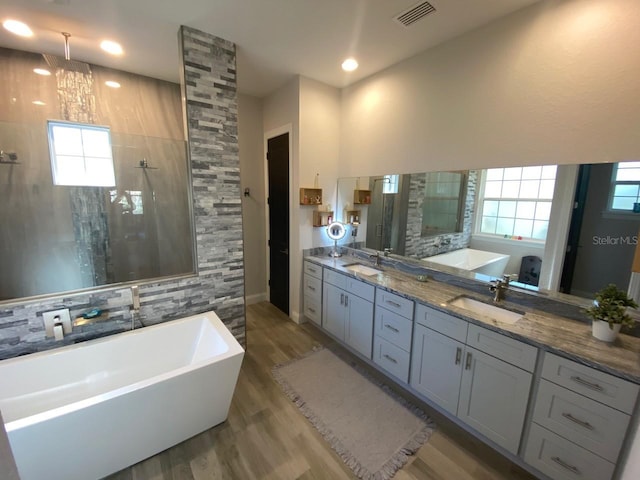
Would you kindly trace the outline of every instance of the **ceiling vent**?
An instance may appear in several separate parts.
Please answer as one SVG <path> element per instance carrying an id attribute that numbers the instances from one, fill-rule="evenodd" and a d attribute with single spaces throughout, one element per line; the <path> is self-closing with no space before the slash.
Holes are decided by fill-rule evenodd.
<path id="1" fill-rule="evenodd" d="M 435 7 L 428 2 L 424 1 L 419 3 L 400 13 L 394 17 L 394 20 L 399 23 L 405 27 L 409 27 L 418 21 L 430 14 L 436 11 Z"/>

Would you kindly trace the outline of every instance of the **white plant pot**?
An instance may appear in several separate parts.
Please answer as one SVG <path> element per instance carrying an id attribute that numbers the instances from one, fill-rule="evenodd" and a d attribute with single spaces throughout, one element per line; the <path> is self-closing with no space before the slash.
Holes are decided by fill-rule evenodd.
<path id="1" fill-rule="evenodd" d="M 621 324 L 613 324 L 613 328 L 610 328 L 609 323 L 605 321 L 599 320 L 592 320 L 592 335 L 597 339 L 601 340 L 605 342 L 614 342 L 621 328 Z"/>

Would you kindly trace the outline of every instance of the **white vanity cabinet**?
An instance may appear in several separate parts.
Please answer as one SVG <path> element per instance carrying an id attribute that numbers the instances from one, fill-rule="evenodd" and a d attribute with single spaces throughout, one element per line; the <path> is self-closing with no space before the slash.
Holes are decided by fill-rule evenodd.
<path id="1" fill-rule="evenodd" d="M 419 304 L 416 308 L 416 324 L 414 333 L 411 364 L 411 386 L 428 398 L 510 452 L 517 454 L 525 418 L 537 353 L 536 348 L 505 336 L 475 325 L 470 325 L 465 321 Z"/>
<path id="2" fill-rule="evenodd" d="M 457 415 L 461 376 L 463 371 L 462 364 L 469 322 L 419 304 L 416 307 L 411 366 L 411 378 L 410 383 L 413 388 L 452 414 Z"/>
<path id="3" fill-rule="evenodd" d="M 309 261 L 304 261 L 303 289 L 304 301 L 304 315 L 318 325 L 321 325 L 322 313 L 322 278 L 323 268 Z"/>
<path id="4" fill-rule="evenodd" d="M 410 361 L 411 341 L 413 326 L 413 316 L 414 302 L 396 294 L 377 288 L 376 293 L 375 318 L 375 330 L 373 354 L 373 361 L 389 373 L 404 383 L 408 383 Z"/>
<path id="5" fill-rule="evenodd" d="M 525 452 L 525 461 L 553 479 L 560 480 L 577 478 L 607 480 L 611 478 L 622 446 L 639 389 L 637 385 L 553 354 L 546 353 L 532 420 L 532 424 Z"/>
<path id="6" fill-rule="evenodd" d="M 363 282 L 325 268 L 323 290 L 322 327 L 365 357 L 371 359 L 372 353 L 373 321 L 373 302 L 376 288 Z"/>

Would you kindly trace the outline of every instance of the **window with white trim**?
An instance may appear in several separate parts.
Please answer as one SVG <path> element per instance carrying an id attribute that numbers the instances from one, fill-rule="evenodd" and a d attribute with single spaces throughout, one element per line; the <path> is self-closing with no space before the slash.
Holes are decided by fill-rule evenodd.
<path id="1" fill-rule="evenodd" d="M 609 209 L 612 211 L 633 211 L 634 203 L 640 203 L 640 162 L 625 162 L 621 163 L 616 163 L 613 168 L 612 181 L 612 186 L 610 190 Z"/>
<path id="2" fill-rule="evenodd" d="M 476 228 L 478 233 L 519 240 L 526 239 L 544 241 L 547 234 L 554 190 L 557 165 L 541 166 L 502 168 L 496 168 L 484 170 L 478 209 L 479 219 Z"/>
<path id="3" fill-rule="evenodd" d="M 54 185 L 81 186 L 94 186 L 103 187 L 116 186 L 109 127 L 64 122 L 48 121 L 48 129 L 50 153 L 53 181 Z"/>

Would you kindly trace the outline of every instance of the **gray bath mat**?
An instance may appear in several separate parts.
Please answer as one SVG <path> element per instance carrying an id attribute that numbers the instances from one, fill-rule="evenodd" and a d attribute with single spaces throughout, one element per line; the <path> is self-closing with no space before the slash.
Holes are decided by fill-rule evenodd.
<path id="1" fill-rule="evenodd" d="M 434 429 L 434 424 L 423 412 L 394 393 L 387 387 L 377 382 L 363 372 L 348 364 L 328 349 L 319 349 L 308 353 L 303 357 L 274 367 L 273 376 L 286 393 L 344 461 L 360 479 L 389 480 L 407 462 L 408 458 L 427 441 Z"/>

